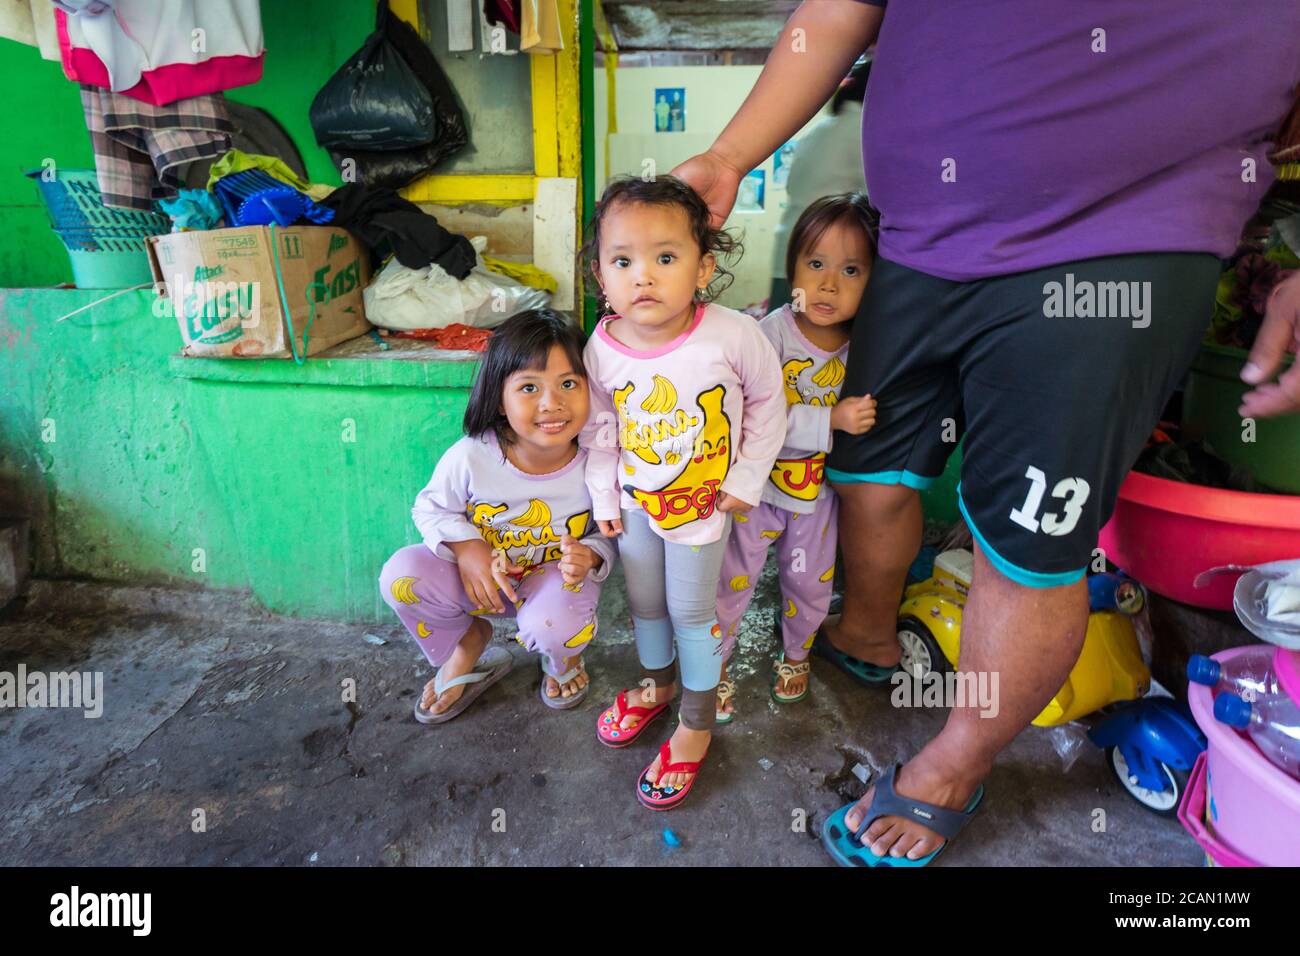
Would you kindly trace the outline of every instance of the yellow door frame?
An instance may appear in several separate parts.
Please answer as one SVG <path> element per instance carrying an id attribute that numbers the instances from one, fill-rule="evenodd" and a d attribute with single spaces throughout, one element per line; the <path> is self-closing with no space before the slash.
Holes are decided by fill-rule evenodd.
<path id="1" fill-rule="evenodd" d="M 519 54 L 529 57 L 534 160 L 532 173 L 495 173 L 433 174 L 420 178 L 401 191 L 410 201 L 449 205 L 484 203 L 503 205 L 522 205 L 536 201 L 539 180 L 558 178 L 581 178 L 581 137 L 579 47 L 579 24 L 576 0 L 555 0 L 559 10 L 564 49 L 554 54 Z M 419 29 L 419 0 L 389 0 L 392 12 Z"/>

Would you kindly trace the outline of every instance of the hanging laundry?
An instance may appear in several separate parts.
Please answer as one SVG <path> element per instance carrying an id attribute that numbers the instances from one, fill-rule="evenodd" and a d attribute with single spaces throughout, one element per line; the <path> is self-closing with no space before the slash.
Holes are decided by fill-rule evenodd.
<path id="1" fill-rule="evenodd" d="M 332 221 L 335 216 L 334 210 L 318 204 L 300 191 L 291 187 L 260 169 L 250 169 L 225 175 L 215 181 L 214 192 L 224 207 L 227 226 L 267 225 L 273 222 L 282 227 L 292 225 L 304 219 L 315 224 L 322 224 Z"/>
<path id="2" fill-rule="evenodd" d="M 95 160 L 99 186 L 105 206 L 143 210 L 151 209 L 153 200 L 173 195 L 183 183 L 185 168 L 192 163 L 215 158 L 230 148 L 232 130 L 221 95 L 208 95 L 176 101 L 166 106 L 150 105 L 100 88 L 82 85 L 82 102 Z"/>
<path id="3" fill-rule="evenodd" d="M 532 54 L 549 54 L 564 50 L 564 45 L 560 18 L 556 0 L 521 0 L 522 26 L 520 33 L 522 51 Z"/>
<path id="4" fill-rule="evenodd" d="M 442 227 L 436 219 L 390 189 L 370 187 L 357 183 L 349 183 L 331 193 L 321 204 L 336 210 L 335 224 L 353 233 L 369 248 L 376 267 L 393 254 L 403 266 L 420 270 L 433 262 L 457 279 L 464 280 L 476 263 L 476 253 L 469 240 Z"/>
<path id="5" fill-rule="evenodd" d="M 49 0 L 4 0 L 0 5 L 0 37 L 39 48 L 42 59 L 56 61 L 61 59 L 53 6 Z"/>
<path id="6" fill-rule="evenodd" d="M 517 34 L 521 32 L 520 0 L 483 0 L 482 4 L 484 16 L 490 23 L 503 25 L 509 31 Z"/>
<path id="7" fill-rule="evenodd" d="M 262 74 L 264 52 L 259 0 L 108 0 L 53 0 L 62 65 L 67 78 L 77 82 L 107 89 L 142 102 L 160 105 L 258 82 Z"/>

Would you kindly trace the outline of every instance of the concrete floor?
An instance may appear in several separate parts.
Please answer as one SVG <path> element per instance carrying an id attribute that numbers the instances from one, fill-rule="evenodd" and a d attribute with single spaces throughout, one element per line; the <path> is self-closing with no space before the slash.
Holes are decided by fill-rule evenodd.
<path id="1" fill-rule="evenodd" d="M 413 697 L 430 672 L 401 626 L 367 627 L 274 617 L 237 595 L 42 580 L 0 616 L 0 669 L 104 671 L 105 707 L 99 720 L 65 709 L 0 709 L 0 863 L 8 865 L 364 865 L 563 864 L 828 865 L 817 835 L 827 814 L 865 789 L 851 771 L 858 762 L 876 770 L 905 759 L 942 725 L 943 711 L 891 708 L 888 690 L 864 690 L 820 660 L 814 663 L 813 694 L 802 704 L 778 708 L 766 692 L 776 592 L 769 564 L 732 668 L 739 681 L 737 721 L 719 731 L 691 801 L 668 815 L 643 810 L 634 797 L 634 780 L 668 731 L 667 723 L 630 749 L 611 752 L 592 739 L 595 716 L 637 673 L 619 580 L 611 579 L 602 607 L 602 637 L 588 657 L 594 692 L 578 710 L 552 714 L 537 700 L 538 664 L 511 640 L 517 668 L 461 717 L 441 727 L 423 727 L 412 719 Z M 983 811 L 941 859 L 941 865 L 1200 865 L 1203 854 L 1176 821 L 1155 817 L 1122 792 L 1097 749 L 1087 745 L 1066 773 L 1049 731 L 1030 728 L 1003 755 L 989 781 Z M 341 703 L 341 682 L 356 680 L 357 703 Z M 1105 833 L 1092 829 L 1097 807 L 1106 811 Z M 366 632 L 388 639 L 382 647 L 364 640 Z M 664 829 L 671 828 L 680 845 L 669 847 Z M 201 808 L 207 829 L 192 830 Z"/>

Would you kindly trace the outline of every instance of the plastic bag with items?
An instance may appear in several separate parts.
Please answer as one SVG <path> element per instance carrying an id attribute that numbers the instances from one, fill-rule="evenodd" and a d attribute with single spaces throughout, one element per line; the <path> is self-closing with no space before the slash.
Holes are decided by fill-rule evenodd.
<path id="1" fill-rule="evenodd" d="M 526 310 L 546 307 L 550 301 L 550 294 L 486 269 L 480 257 L 465 280 L 457 280 L 436 264 L 419 269 L 411 269 L 392 258 L 363 292 L 366 317 L 373 325 L 394 330 L 441 328 L 457 323 L 483 328 L 495 328 L 511 316 Z M 486 237 L 471 238 L 476 253 L 481 255 L 486 246 Z"/>

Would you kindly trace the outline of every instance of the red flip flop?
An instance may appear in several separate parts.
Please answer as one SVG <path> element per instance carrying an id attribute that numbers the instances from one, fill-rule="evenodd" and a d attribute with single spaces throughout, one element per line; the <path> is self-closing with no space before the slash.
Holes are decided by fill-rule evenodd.
<path id="1" fill-rule="evenodd" d="M 698 778 L 698 773 L 703 761 L 695 761 L 671 762 L 670 741 L 665 741 L 660 748 L 659 756 L 661 765 L 660 779 L 667 773 L 689 773 L 695 775 L 681 788 L 655 786 L 649 782 L 649 774 L 653 761 L 647 766 L 638 780 L 637 795 L 640 802 L 649 809 L 657 811 L 666 811 L 674 808 L 684 801 Z"/>
<path id="2" fill-rule="evenodd" d="M 603 744 L 612 748 L 623 748 L 633 743 L 649 723 L 666 711 L 670 702 L 664 702 L 652 708 L 641 706 L 628 706 L 625 689 L 619 692 L 614 706 L 606 710 L 598 717 L 596 728 L 598 740 Z M 620 726 L 622 719 L 628 715 L 641 718 L 635 726 L 625 729 Z"/>

